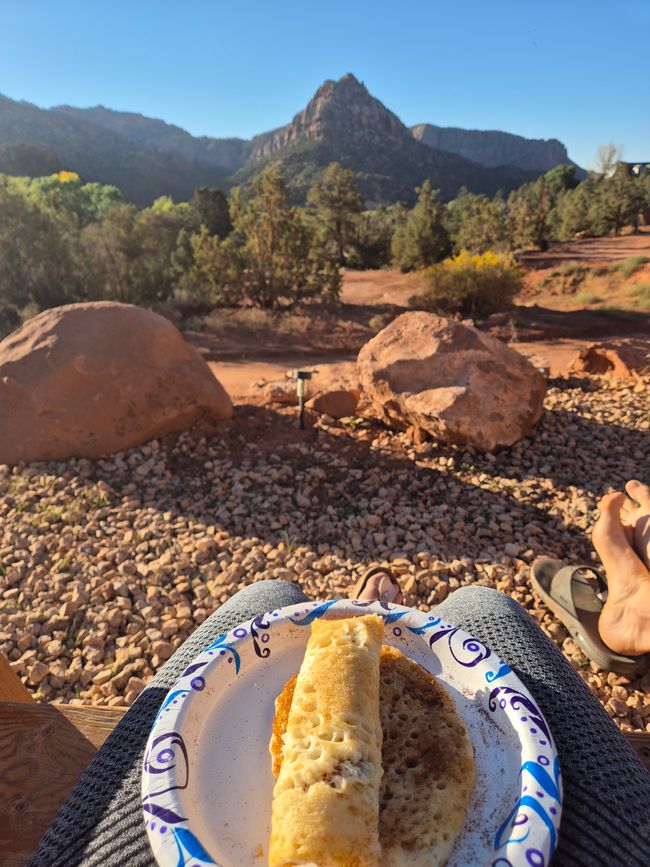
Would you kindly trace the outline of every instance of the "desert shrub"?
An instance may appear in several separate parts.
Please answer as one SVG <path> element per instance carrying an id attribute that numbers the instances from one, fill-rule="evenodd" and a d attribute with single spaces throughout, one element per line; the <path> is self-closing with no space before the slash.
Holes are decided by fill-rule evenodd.
<path id="1" fill-rule="evenodd" d="M 577 274 L 583 275 L 586 270 L 580 263 L 574 260 L 561 263 L 558 273 L 563 276 L 571 276 Z"/>
<path id="2" fill-rule="evenodd" d="M 120 203 L 109 209 L 101 223 L 91 223 L 80 232 L 78 249 L 83 263 L 84 286 L 88 287 L 94 297 L 147 306 L 154 305 L 169 298 L 174 287 L 175 275 L 172 259 L 182 221 L 173 209 L 165 209 L 160 202 L 151 207 L 139 210 L 134 204 Z"/>
<path id="3" fill-rule="evenodd" d="M 629 289 L 629 294 L 636 298 L 636 306 L 637 306 L 643 309 L 650 309 L 650 283 L 642 282 L 636 284 Z"/>
<path id="4" fill-rule="evenodd" d="M 357 217 L 354 242 L 349 251 L 346 263 L 348 267 L 362 270 L 383 268 L 391 263 L 391 244 L 395 226 L 396 217 L 393 209 L 381 207 L 373 211 L 365 211 Z"/>
<path id="5" fill-rule="evenodd" d="M 19 327 L 21 323 L 21 317 L 17 308 L 12 304 L 6 301 L 0 300 L 0 340 L 1 340 Z"/>
<path id="6" fill-rule="evenodd" d="M 506 309 L 522 287 L 524 272 L 510 254 L 500 254 L 489 251 L 482 254 L 472 255 L 464 250 L 458 255 L 428 268 L 429 287 L 425 292 L 410 299 L 410 305 L 446 314 L 459 313 L 473 317 L 481 317 Z"/>
<path id="7" fill-rule="evenodd" d="M 555 234 L 561 238 L 567 238 L 586 233 L 593 236 L 619 234 L 624 226 L 628 224 L 637 225 L 645 203 L 645 196 L 643 186 L 623 172 L 617 172 L 612 176 L 591 174 L 575 188 L 565 191 L 558 201 L 556 218 L 554 222 Z"/>
<path id="8" fill-rule="evenodd" d="M 627 279 L 633 275 L 638 271 L 646 264 L 650 261 L 649 257 L 641 255 L 635 255 L 627 258 L 621 264 L 617 266 L 617 270 L 621 273 L 623 277 Z"/>
<path id="9" fill-rule="evenodd" d="M 326 167 L 321 178 L 312 185 L 308 193 L 307 202 L 313 214 L 323 248 L 331 258 L 335 258 L 340 266 L 347 265 L 357 233 L 357 218 L 363 210 L 363 199 L 358 190 L 354 174 L 350 169 L 345 169 L 336 161 Z"/>
<path id="10" fill-rule="evenodd" d="M 377 333 L 382 330 L 390 323 L 391 319 L 392 318 L 385 314 L 378 314 L 371 317 L 368 324 L 373 331 Z"/>
<path id="11" fill-rule="evenodd" d="M 523 185 L 511 193 L 507 201 L 508 213 L 509 233 L 512 240 L 512 244 L 515 249 L 522 249 L 534 246 L 543 250 L 547 249 L 551 235 L 550 217 L 553 206 L 553 197 L 545 177 L 544 175 L 534 182 Z"/>
<path id="12" fill-rule="evenodd" d="M 574 261 L 562 263 L 560 268 L 560 272 L 562 280 L 562 288 L 563 292 L 575 292 L 585 279 L 590 271 L 579 263 Z"/>
<path id="13" fill-rule="evenodd" d="M 602 297 L 594 293 L 586 292 L 582 293 L 575 298 L 577 302 L 583 305 L 590 305 L 597 304 L 602 302 Z"/>
<path id="14" fill-rule="evenodd" d="M 338 299 L 341 281 L 338 261 L 328 253 L 326 244 L 314 231 L 298 208 L 290 204 L 288 188 L 277 166 L 271 166 L 266 168 L 254 182 L 246 197 L 239 188 L 231 196 L 232 235 L 221 242 L 216 254 L 218 268 L 226 275 L 223 285 L 228 291 L 236 294 L 239 301 L 265 308 L 284 306 L 299 300 L 315 299 L 324 303 L 331 303 Z"/>
<path id="15" fill-rule="evenodd" d="M 224 238 L 232 231 L 232 223 L 230 218 L 228 201 L 224 193 L 219 189 L 201 187 L 195 190 L 191 203 L 198 225 L 204 226 L 209 234 Z"/>
<path id="16" fill-rule="evenodd" d="M 449 234 L 445 225 L 445 208 L 438 200 L 438 191 L 432 189 L 429 180 L 425 180 L 421 188 L 417 188 L 418 200 L 402 224 L 397 226 L 392 238 L 392 252 L 394 264 L 403 272 L 424 268 L 443 259 L 451 252 L 451 244 Z"/>
<path id="17" fill-rule="evenodd" d="M 447 205 L 447 225 L 453 244 L 453 251 L 457 253 L 464 249 L 474 253 L 481 253 L 491 250 L 507 251 L 511 247 L 507 217 L 507 208 L 505 200 L 498 193 L 493 200 L 484 195 L 476 195 L 462 188 L 454 200 Z"/>

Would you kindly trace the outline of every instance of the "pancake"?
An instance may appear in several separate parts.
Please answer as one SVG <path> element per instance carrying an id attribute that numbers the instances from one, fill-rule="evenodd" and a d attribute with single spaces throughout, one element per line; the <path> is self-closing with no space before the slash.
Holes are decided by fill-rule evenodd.
<path id="1" fill-rule="evenodd" d="M 393 647 L 383 646 L 381 654 L 380 685 L 380 711 L 383 734 L 382 764 L 384 772 L 380 793 L 379 832 L 383 867 L 429 867 L 446 864 L 464 820 L 475 780 L 473 748 L 464 724 L 451 697 L 430 673 Z"/>
<path id="2" fill-rule="evenodd" d="M 342 620 L 318 620 L 314 622 L 301 669 L 293 684 L 293 695 L 290 701 L 280 698 L 273 738 L 276 751 L 281 745 L 282 755 L 273 795 L 269 867 L 312 864 L 318 867 L 379 867 L 381 855 L 378 831 L 382 736 L 379 709 L 379 675 L 383 620 L 375 614 Z"/>
<path id="3" fill-rule="evenodd" d="M 383 737 L 382 757 L 383 775 L 380 788 L 379 837 L 382 852 L 381 867 L 432 867 L 446 863 L 463 824 L 475 777 L 473 748 L 463 722 L 450 696 L 431 674 L 393 647 L 383 646 L 381 650 L 380 675 L 380 714 Z M 274 774 L 278 774 L 283 763 L 283 734 L 296 680 L 295 675 L 286 684 L 276 701 L 276 713 L 270 746 Z"/>

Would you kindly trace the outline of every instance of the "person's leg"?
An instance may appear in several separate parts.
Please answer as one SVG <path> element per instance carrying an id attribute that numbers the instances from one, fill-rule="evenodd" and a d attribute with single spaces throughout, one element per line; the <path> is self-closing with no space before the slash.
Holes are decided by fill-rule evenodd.
<path id="1" fill-rule="evenodd" d="M 172 656 L 125 715 L 99 751 L 59 812 L 28 863 L 28 867 L 54 867 L 126 865 L 137 867 L 155 865 L 146 834 L 140 804 L 141 773 L 144 749 L 153 721 L 169 689 L 194 657 L 211 642 L 240 623 L 277 608 L 303 602 L 308 599 L 297 586 L 280 580 L 258 582 L 243 589 L 224 604 L 194 632 Z"/>
<path id="2" fill-rule="evenodd" d="M 561 827 L 554 865 L 635 865 L 646 867 L 650 850 L 650 776 L 603 708 L 555 644 L 548 639 L 533 619 L 510 597 L 485 587 L 462 587 L 435 608 L 436 615 L 466 630 L 506 661 L 533 695 L 550 726 L 559 753 L 564 789 L 564 797 Z"/>

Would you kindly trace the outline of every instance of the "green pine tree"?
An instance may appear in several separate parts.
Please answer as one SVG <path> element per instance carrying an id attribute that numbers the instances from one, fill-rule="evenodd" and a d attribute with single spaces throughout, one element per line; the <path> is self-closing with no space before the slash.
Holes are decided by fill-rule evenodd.
<path id="1" fill-rule="evenodd" d="M 338 162 L 328 164 L 321 179 L 312 185 L 308 193 L 307 202 L 311 209 L 320 233 L 327 247 L 331 247 L 337 257 L 340 267 L 346 264 L 356 237 L 357 218 L 363 209 L 363 200 L 358 190 L 353 172 L 342 168 Z"/>
<path id="2" fill-rule="evenodd" d="M 432 189 L 430 182 L 427 178 L 421 187 L 417 188 L 418 198 L 413 208 L 408 214 L 404 223 L 396 227 L 392 242 L 392 254 L 395 263 L 403 272 L 427 267 L 445 258 L 451 251 L 450 237 L 446 227 L 444 206 L 438 201 L 438 191 Z"/>

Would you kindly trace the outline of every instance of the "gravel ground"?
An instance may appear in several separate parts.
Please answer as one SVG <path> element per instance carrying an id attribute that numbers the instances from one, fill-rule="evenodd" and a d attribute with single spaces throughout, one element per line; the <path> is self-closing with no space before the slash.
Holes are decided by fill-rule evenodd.
<path id="1" fill-rule="evenodd" d="M 634 682 L 591 665 L 559 622 L 531 594 L 527 575 L 530 562 L 542 552 L 574 562 L 594 559 L 588 537 L 599 496 L 633 476 L 650 480 L 650 381 L 632 386 L 594 378 L 551 380 L 543 419 L 534 436 L 497 455 L 480 455 L 427 442 L 415 446 L 407 433 L 395 433 L 360 419 L 337 422 L 320 417 L 304 432 L 297 430 L 295 412 L 239 405 L 232 423 L 207 439 L 195 431 L 96 461 L 76 460 L 0 468 L 0 649 L 38 699 L 79 704 L 128 705 L 191 631 L 238 589 L 258 579 L 279 578 L 295 581 L 314 599 L 342 595 L 369 563 L 390 561 L 403 580 L 407 604 L 427 609 L 463 584 L 479 583 L 506 592 L 527 608 L 568 657 L 623 730 L 650 730 L 650 674 Z"/>

